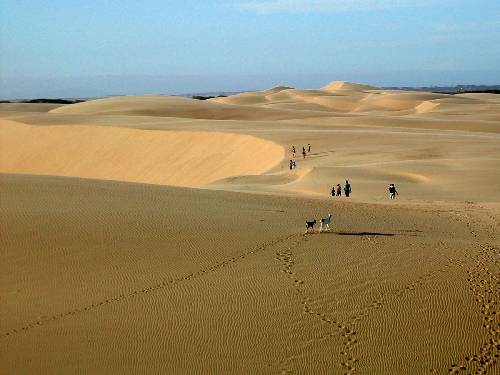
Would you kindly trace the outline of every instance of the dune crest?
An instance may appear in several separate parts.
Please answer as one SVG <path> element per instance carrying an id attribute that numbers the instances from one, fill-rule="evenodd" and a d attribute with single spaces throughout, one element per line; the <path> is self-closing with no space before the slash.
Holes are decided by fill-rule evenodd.
<path id="1" fill-rule="evenodd" d="M 441 104 L 431 101 L 423 101 L 423 102 L 415 107 L 416 113 L 423 113 L 431 111 L 438 107 Z"/>
<path id="2" fill-rule="evenodd" d="M 144 130 L 94 126 L 65 126 L 41 127 L 19 124 L 12 121 L 4 121 L 0 131 L 2 155 L 0 162 L 0 172 L 77 177 L 191 187 L 200 187 L 223 178 L 234 176 L 262 174 L 283 160 L 284 152 L 282 147 L 272 142 L 248 135 L 213 132 L 193 132 Z"/>
<path id="3" fill-rule="evenodd" d="M 321 88 L 323 89 L 322 90 L 330 91 L 335 90 L 378 90 L 379 88 L 377 87 L 363 84 L 347 82 L 345 81 L 334 81 Z"/>

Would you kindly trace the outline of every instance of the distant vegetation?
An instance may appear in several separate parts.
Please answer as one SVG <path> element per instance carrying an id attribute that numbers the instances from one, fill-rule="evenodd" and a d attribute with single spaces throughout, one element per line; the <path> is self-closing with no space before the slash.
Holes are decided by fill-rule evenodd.
<path id="1" fill-rule="evenodd" d="M 38 98 L 40 99 L 20 100 L 11 100 L 13 101 L 4 100 L 0 101 L 0 103 L 39 103 L 58 104 L 73 104 L 83 102 L 86 100 L 78 99 L 54 99 Z"/>
<path id="2" fill-rule="evenodd" d="M 458 85 L 454 86 L 441 86 L 419 87 L 387 87 L 384 89 L 392 89 L 414 91 L 422 91 L 440 93 L 450 94 L 471 93 L 483 93 L 500 94 L 500 85 Z"/>
<path id="3" fill-rule="evenodd" d="M 227 97 L 227 95 L 208 96 L 199 95 L 194 95 L 190 97 L 193 99 L 202 100 L 206 100 L 214 98 L 223 97 Z"/>

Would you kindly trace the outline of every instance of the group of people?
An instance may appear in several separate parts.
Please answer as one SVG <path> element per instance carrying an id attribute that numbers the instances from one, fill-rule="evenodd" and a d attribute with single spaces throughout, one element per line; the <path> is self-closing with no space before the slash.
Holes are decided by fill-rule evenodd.
<path id="1" fill-rule="evenodd" d="M 340 184 L 336 184 L 338 185 L 332 187 L 331 195 L 335 197 L 336 196 L 342 196 L 342 187 Z M 350 183 L 346 180 L 344 185 L 343 187 L 344 193 L 346 197 L 349 197 L 352 191 Z"/>
<path id="2" fill-rule="evenodd" d="M 302 149 L 302 155 L 305 160 L 306 155 L 311 152 L 311 144 L 308 143 L 307 146 L 303 146 Z M 292 145 L 292 150 L 293 158 L 295 158 L 296 154 L 296 149 L 294 145 Z"/>
<path id="3" fill-rule="evenodd" d="M 342 191 L 343 189 L 345 197 L 349 197 L 352 191 L 351 185 L 347 179 L 344 185 L 338 184 L 332 187 L 331 196 L 338 197 L 342 196 Z M 293 158 L 289 160 L 289 169 L 292 170 L 296 169 L 297 167 L 296 161 L 294 160 L 296 156 L 296 149 L 293 144 L 291 149 Z M 390 199 L 395 199 L 396 195 L 399 195 L 397 191 L 394 183 L 391 183 L 388 188 L 389 196 Z M 311 144 L 308 143 L 307 145 L 302 147 L 302 155 L 305 160 L 307 154 L 311 152 Z"/>
<path id="4" fill-rule="evenodd" d="M 334 198 L 336 195 L 337 197 L 342 196 L 342 191 L 343 190 L 346 197 L 349 197 L 352 191 L 351 186 L 348 180 L 346 180 L 344 185 L 342 189 L 342 185 L 338 184 L 337 185 L 332 187 L 331 194 Z M 388 188 L 389 196 L 390 199 L 395 199 L 396 195 L 399 195 L 397 191 L 394 183 L 391 183 Z"/>
<path id="5" fill-rule="evenodd" d="M 292 170 L 296 169 L 297 165 L 295 160 L 294 160 L 296 156 L 296 149 L 294 145 L 292 145 L 292 149 L 291 149 L 293 157 L 289 162 L 289 169 Z M 307 146 L 303 146 L 302 149 L 302 153 L 303 159 L 305 159 L 307 155 L 307 154 L 311 152 L 311 144 L 307 144 Z"/>

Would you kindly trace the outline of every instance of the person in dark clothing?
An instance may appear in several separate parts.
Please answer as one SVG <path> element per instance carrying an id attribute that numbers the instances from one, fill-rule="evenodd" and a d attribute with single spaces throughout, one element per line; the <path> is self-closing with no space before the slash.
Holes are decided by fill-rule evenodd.
<path id="1" fill-rule="evenodd" d="M 348 181 L 347 179 L 344 185 L 344 192 L 346 197 L 349 197 L 351 192 L 352 192 L 351 186 Z"/>
<path id="2" fill-rule="evenodd" d="M 309 154 L 311 150 L 311 146 L 309 143 L 308 145 L 308 152 Z"/>
<path id="3" fill-rule="evenodd" d="M 396 189 L 394 184 L 390 184 L 388 189 L 389 193 L 390 200 L 391 199 L 395 199 L 395 196 L 399 194 L 398 193 Z"/>
<path id="4" fill-rule="evenodd" d="M 337 194 L 336 194 L 337 196 L 341 196 L 342 189 L 340 184 L 337 184 Z"/>

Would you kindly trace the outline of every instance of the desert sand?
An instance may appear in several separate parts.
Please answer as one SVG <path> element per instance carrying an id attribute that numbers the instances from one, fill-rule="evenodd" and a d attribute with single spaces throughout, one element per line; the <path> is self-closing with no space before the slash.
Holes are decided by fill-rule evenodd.
<path id="1" fill-rule="evenodd" d="M 164 96 L 131 96 L 101 99 L 70 105 L 0 104 L 0 216 L 1 220 L 0 339 L 0 374 L 188 374 L 199 373 L 272 374 L 500 374 L 500 240 L 500 96 L 489 94 L 443 94 L 387 90 L 337 80 L 319 89 L 303 90 L 283 86 L 204 101 Z M 323 217 L 334 214 L 330 231 L 304 234 L 304 221 Z M 331 187 L 348 179 L 352 185 L 352 197 L 330 197 Z M 387 184 L 395 183 L 400 193 L 393 202 L 387 198 Z M 311 143 L 311 152 L 302 158 L 301 149 Z M 294 157 L 298 168 L 291 171 L 287 162 Z"/>

